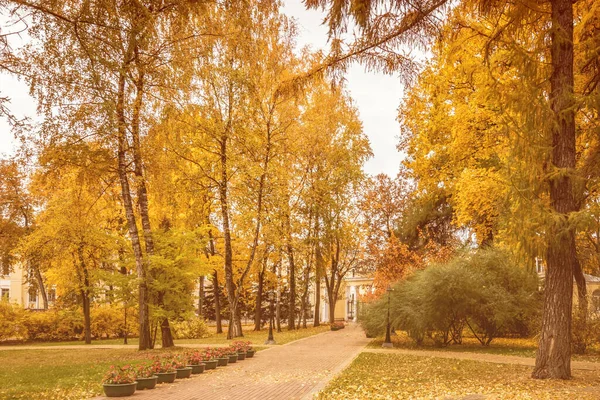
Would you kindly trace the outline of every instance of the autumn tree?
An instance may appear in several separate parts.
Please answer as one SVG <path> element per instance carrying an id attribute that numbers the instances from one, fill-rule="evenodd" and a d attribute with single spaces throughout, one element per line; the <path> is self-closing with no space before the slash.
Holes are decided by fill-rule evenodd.
<path id="1" fill-rule="evenodd" d="M 550 61 L 549 68 L 542 67 L 528 71 L 538 76 L 544 76 L 549 83 L 545 99 L 548 110 L 546 121 L 534 118 L 527 122 L 538 121 L 537 129 L 547 132 L 551 149 L 544 178 L 547 182 L 552 224 L 548 225 L 545 235 L 548 269 L 543 325 L 534 377 L 570 378 L 570 352 L 572 285 L 573 272 L 578 283 L 582 280 L 581 269 L 576 256 L 574 216 L 581 206 L 578 201 L 577 188 L 574 184 L 576 161 L 576 112 L 574 92 L 575 83 L 574 68 L 574 26 L 575 16 L 573 3 L 565 0 L 554 0 L 542 5 L 534 1 L 509 5 L 504 2 L 488 1 L 463 2 L 468 6 L 473 6 L 480 15 L 489 16 L 493 22 L 491 32 L 486 34 L 488 42 L 479 57 L 485 57 L 495 50 L 505 46 L 517 48 L 523 44 L 516 36 L 526 31 L 532 32 L 529 51 L 538 56 L 544 54 Z M 368 54 L 371 48 L 386 49 L 382 44 L 399 44 L 394 33 L 406 28 L 406 15 L 426 20 L 432 7 L 438 7 L 439 3 L 420 4 L 416 12 L 403 15 L 395 13 L 379 14 L 381 10 L 405 11 L 411 6 L 402 1 L 393 1 L 382 3 L 364 3 L 359 1 L 348 3 L 324 1 L 308 2 L 310 6 L 330 7 L 328 20 L 333 36 L 343 31 L 349 18 L 358 24 L 362 35 L 356 43 L 361 47 L 357 50 L 351 50 L 335 57 L 330 64 L 340 63 L 343 67 L 351 58 L 360 59 L 359 55 L 364 56 L 371 66 L 377 66 L 380 61 L 377 54 Z M 534 55 L 533 60 L 520 57 L 527 66 L 534 67 L 539 60 Z M 392 69 L 394 62 L 379 67 L 388 71 Z M 526 53 L 514 53 L 519 57 Z M 593 60 L 586 68 L 594 65 Z"/>
<path id="2" fill-rule="evenodd" d="M 78 128 L 67 134 L 60 133 L 61 140 L 103 139 L 103 143 L 116 154 L 116 172 L 120 182 L 122 202 L 124 207 L 139 280 L 139 299 L 140 349 L 151 348 L 148 308 L 148 262 L 154 251 L 143 156 L 140 142 L 147 128 L 148 100 L 152 89 L 169 87 L 160 83 L 169 64 L 166 59 L 176 60 L 180 54 L 187 55 L 181 44 L 194 35 L 198 26 L 190 28 L 188 16 L 193 13 L 199 17 L 192 20 L 200 25 L 205 11 L 205 7 L 189 7 L 193 3 L 184 0 L 160 3 L 148 2 L 122 3 L 100 0 L 89 3 L 13 0 L 15 12 L 32 13 L 33 25 L 29 32 L 34 40 L 25 48 L 23 70 L 33 88 L 43 113 L 57 117 Z M 48 117 L 44 130 L 55 133 L 60 127 L 54 124 L 56 120 Z M 140 238 L 139 225 L 143 234 Z"/>

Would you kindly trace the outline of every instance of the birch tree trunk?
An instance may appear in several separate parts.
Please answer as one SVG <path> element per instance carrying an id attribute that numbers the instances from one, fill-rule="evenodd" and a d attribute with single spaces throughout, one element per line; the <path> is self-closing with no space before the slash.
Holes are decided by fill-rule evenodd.
<path id="1" fill-rule="evenodd" d="M 127 167 L 128 163 L 126 153 L 129 146 L 127 140 L 127 132 L 125 116 L 125 82 L 126 78 L 125 73 L 128 61 L 122 67 L 119 76 L 116 110 L 117 120 L 118 148 L 117 161 L 118 159 L 118 172 L 121 189 L 121 195 L 126 216 L 128 228 L 128 232 L 131 240 L 135 260 L 137 276 L 139 280 L 138 293 L 139 317 L 138 321 L 139 325 L 139 350 L 145 350 L 153 347 L 151 339 L 149 318 L 147 282 L 146 269 L 144 263 L 143 254 L 136 222 L 128 175 Z"/>

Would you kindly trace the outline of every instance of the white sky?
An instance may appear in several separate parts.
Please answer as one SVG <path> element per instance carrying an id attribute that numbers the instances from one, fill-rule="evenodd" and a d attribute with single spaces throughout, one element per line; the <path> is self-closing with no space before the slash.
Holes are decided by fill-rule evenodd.
<path id="1" fill-rule="evenodd" d="M 370 174 L 385 173 L 393 177 L 397 174 L 401 159 L 401 155 L 396 149 L 399 126 L 396 120 L 398 106 L 403 93 L 403 88 L 397 77 L 382 74 L 366 73 L 360 65 L 354 65 L 346 76 L 347 87 L 359 111 L 366 135 L 369 137 L 374 155 L 365 165 L 365 171 Z M 298 47 L 310 46 L 313 50 L 328 49 L 327 36 L 327 28 L 321 24 L 325 14 L 315 10 L 306 10 L 301 0 L 284 0 L 283 12 L 295 18 L 299 28 Z M 0 74 L 0 93 L 4 96 L 9 96 L 11 100 L 10 108 L 13 113 L 20 117 L 27 116 L 35 118 L 36 114 L 35 102 L 29 95 L 27 86 L 22 82 L 11 76 Z M 13 136 L 5 120 L 0 119 L 0 153 L 9 156 L 13 153 L 14 143 Z"/>

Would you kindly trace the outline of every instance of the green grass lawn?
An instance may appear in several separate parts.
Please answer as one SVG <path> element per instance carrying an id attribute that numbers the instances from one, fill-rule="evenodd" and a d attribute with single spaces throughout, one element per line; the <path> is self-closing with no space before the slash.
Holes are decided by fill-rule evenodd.
<path id="1" fill-rule="evenodd" d="M 138 364 L 149 360 L 151 354 L 166 354 L 160 350 L 148 352 L 141 352 L 131 349 L 83 349 L 53 349 L 0 351 L 0 399 L 82 399 L 101 394 L 102 390 L 101 383 L 102 378 L 110 365 Z"/>
<path id="2" fill-rule="evenodd" d="M 334 379 L 319 395 L 319 400 L 344 399 L 458 399 L 468 395 L 485 395 L 487 399 L 597 399 L 600 392 L 600 377 L 597 371 L 574 371 L 574 379 L 569 381 L 549 380 L 535 380 L 530 378 L 531 368 L 513 365 L 486 363 L 482 362 L 389 354 L 361 353 L 343 373 Z"/>
<path id="3" fill-rule="evenodd" d="M 4 348 L 0 353 L 0 399 L 85 399 L 102 393 L 101 379 L 111 365 L 137 364 L 147 362 L 153 355 L 182 352 L 189 349 L 179 348 L 168 350 L 156 350 L 140 352 L 134 349 L 90 349 L 84 347 L 73 349 L 58 349 L 55 345 L 66 344 L 82 344 L 82 342 L 59 342 L 55 343 L 39 343 L 39 349 L 23 350 Z M 323 332 L 329 329 L 328 324 L 320 327 L 289 331 L 285 330 L 280 333 L 275 332 L 274 337 L 279 345 Z M 267 338 L 267 331 L 257 332 L 245 331 L 245 337 L 240 339 L 251 341 L 255 349 L 260 350 L 266 348 L 261 346 Z M 216 334 L 209 338 L 198 340 L 186 340 L 176 341 L 176 344 L 224 344 L 231 343 L 224 336 Z M 106 340 L 93 342 L 97 344 L 122 344 L 121 340 Z M 131 345 L 138 342 L 130 340 Z"/>
<path id="4" fill-rule="evenodd" d="M 483 346 L 473 337 L 464 336 L 462 345 L 451 345 L 444 347 L 436 347 L 431 339 L 427 338 L 422 346 L 417 346 L 412 339 L 411 340 L 405 332 L 398 331 L 396 336 L 391 337 L 394 347 L 413 350 L 444 351 L 457 352 L 470 352 L 527 357 L 535 357 L 537 346 L 536 340 L 531 338 L 495 338 L 489 346 Z M 573 354 L 573 359 L 585 361 L 600 362 L 600 349 L 596 347 L 588 349 L 588 354 L 582 355 Z M 371 348 L 380 348 L 384 340 L 384 337 L 377 337 L 367 346 Z"/>
<path id="5" fill-rule="evenodd" d="M 136 365 L 150 362 L 152 356 L 179 353 L 190 349 L 178 348 L 167 350 L 139 351 L 131 349 L 64 349 L 48 348 L 36 350 L 20 350 L 0 351 L 0 399 L 6 400 L 19 399 L 50 399 L 54 400 L 73 399 L 83 399 L 102 394 L 102 378 L 111 365 Z M 266 347 L 254 347 L 258 351 Z"/>
<path id="6" fill-rule="evenodd" d="M 267 328 L 257 332 L 252 330 L 254 326 L 244 326 L 244 337 L 231 340 L 226 339 L 226 327 L 224 328 L 225 333 L 221 334 L 212 333 L 209 337 L 201 339 L 183 339 L 175 340 L 175 344 L 227 344 L 237 340 L 241 340 L 250 341 L 256 345 L 264 344 L 268 334 Z M 309 327 L 306 329 L 300 329 L 288 331 L 286 327 L 282 327 L 282 332 L 274 331 L 274 337 L 278 345 L 283 344 L 306 337 L 321 333 L 329 330 L 329 324 L 323 324 L 318 327 Z M 85 345 L 84 341 L 64 341 L 62 342 L 34 342 L 22 343 L 22 345 L 32 346 L 49 347 L 64 345 Z M 101 340 L 93 340 L 91 344 L 106 345 L 123 345 L 123 339 L 105 339 Z M 138 338 L 130 338 L 127 344 L 134 345 L 138 344 Z M 160 346 L 160 339 L 157 339 L 157 345 Z M 7 343 L 2 346 L 10 346 Z M 214 327 L 209 328 L 214 331 Z"/>

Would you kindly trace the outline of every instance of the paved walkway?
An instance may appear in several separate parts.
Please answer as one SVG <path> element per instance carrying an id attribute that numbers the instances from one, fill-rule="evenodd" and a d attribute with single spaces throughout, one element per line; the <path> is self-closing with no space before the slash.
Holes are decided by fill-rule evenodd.
<path id="1" fill-rule="evenodd" d="M 0 347 L 0 351 L 19 350 L 44 350 L 69 349 L 78 350 L 101 349 L 131 349 L 138 350 L 138 345 L 124 345 L 92 344 L 86 345 L 87 344 L 72 345 L 39 345 L 35 346 L 31 345 L 1 346 Z M 194 344 L 177 343 L 177 347 L 193 348 L 216 347 L 227 347 L 231 345 L 222 343 L 216 344 L 202 343 Z M 272 345 L 265 345 L 261 344 L 260 347 L 269 347 Z M 156 348 L 161 348 L 161 346 L 157 344 Z"/>
<path id="2" fill-rule="evenodd" d="M 136 392 L 132 398 L 143 400 L 226 400 L 235 399 L 252 400 L 312 399 L 313 395 L 323 388 L 329 380 L 347 366 L 370 341 L 358 326 L 351 324 L 342 330 L 334 332 L 330 331 L 279 346 L 274 346 L 259 352 L 252 358 L 212 370 L 185 380 L 179 380 L 169 385 L 159 385 L 153 390 Z"/>
<path id="3" fill-rule="evenodd" d="M 433 357 L 449 359 L 469 360 L 503 364 L 513 364 L 535 367 L 535 358 L 484 353 L 457 352 L 445 351 L 412 350 L 404 349 L 373 349 L 369 348 L 362 351 L 364 352 L 390 354 L 398 354 L 425 357 Z M 579 361 L 571 360 L 571 368 L 575 370 L 583 370 L 600 371 L 600 363 L 587 361 Z"/>

